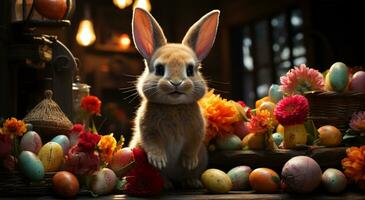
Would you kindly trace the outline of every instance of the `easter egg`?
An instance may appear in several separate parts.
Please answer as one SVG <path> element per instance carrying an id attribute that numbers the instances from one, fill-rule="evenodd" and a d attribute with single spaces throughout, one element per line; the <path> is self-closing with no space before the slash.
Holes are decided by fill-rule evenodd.
<path id="1" fill-rule="evenodd" d="M 218 169 L 214 169 L 213 168 L 206 170 L 201 176 L 201 180 L 205 188 L 209 191 L 213 193 L 225 193 L 229 192 L 232 188 L 232 182 L 229 176 L 224 172 Z"/>
<path id="2" fill-rule="evenodd" d="M 59 171 L 54 175 L 52 179 L 53 189 L 58 195 L 65 197 L 73 197 L 77 195 L 80 189 L 80 186 L 78 180 L 75 175 L 67 171 Z"/>
<path id="3" fill-rule="evenodd" d="M 272 116 L 276 105 L 272 102 L 271 101 L 268 101 L 264 102 L 257 108 L 262 111 L 262 110 L 266 110 L 270 112 L 270 113 Z"/>
<path id="4" fill-rule="evenodd" d="M 30 151 L 22 151 L 19 156 L 19 164 L 21 172 L 28 178 L 33 181 L 39 181 L 43 179 L 45 171 L 41 161 L 40 160 L 37 156 L 37 155 Z"/>
<path id="5" fill-rule="evenodd" d="M 249 182 L 253 190 L 258 193 L 274 193 L 278 191 L 280 187 L 281 184 L 279 175 L 274 171 L 268 168 L 257 168 L 250 173 L 249 178 Z"/>
<path id="6" fill-rule="evenodd" d="M 328 147 L 333 147 L 338 146 L 341 144 L 342 140 L 342 134 L 339 129 L 338 129 L 334 126 L 330 125 L 326 125 L 324 126 L 323 126 L 318 129 L 319 137 L 319 141 L 318 145 L 320 145 Z"/>
<path id="7" fill-rule="evenodd" d="M 272 134 L 273 140 L 278 147 L 283 141 L 283 135 L 279 133 L 274 133 Z"/>
<path id="8" fill-rule="evenodd" d="M 237 150 L 241 148 L 241 140 L 238 136 L 233 134 L 229 134 L 229 135 L 220 136 L 216 138 L 216 147 L 221 150 Z"/>
<path id="9" fill-rule="evenodd" d="M 114 189 L 117 182 L 117 178 L 116 174 L 110 169 L 108 168 L 104 168 L 100 170 L 92 177 L 90 184 L 90 185 L 92 192 L 98 195 L 102 195 L 110 193 Z"/>
<path id="10" fill-rule="evenodd" d="M 268 95 L 270 99 L 273 103 L 276 103 L 280 101 L 283 97 L 283 92 L 280 90 L 280 86 L 277 84 L 272 84 L 269 89 Z"/>
<path id="11" fill-rule="evenodd" d="M 284 166 L 281 173 L 284 184 L 286 184 L 290 191 L 301 193 L 309 193 L 318 187 L 321 182 L 322 172 L 320 167 L 316 161 L 309 157 L 305 156 L 296 156 L 287 161 Z"/>
<path id="12" fill-rule="evenodd" d="M 63 135 L 59 135 L 55 137 L 51 140 L 51 142 L 55 142 L 61 145 L 61 146 L 63 150 L 64 154 L 67 154 L 70 147 L 70 141 L 67 136 Z"/>
<path id="13" fill-rule="evenodd" d="M 33 125 L 30 123 L 26 123 L 26 127 L 27 131 L 33 131 Z"/>
<path id="14" fill-rule="evenodd" d="M 260 99 L 255 102 L 255 107 L 257 108 L 264 102 L 266 102 L 270 100 L 269 97 L 270 96 L 266 96 Z"/>
<path id="15" fill-rule="evenodd" d="M 241 139 L 243 139 L 249 132 L 248 125 L 247 127 L 248 123 L 242 120 L 234 123 L 233 122 L 234 134 L 236 135 Z"/>
<path id="16" fill-rule="evenodd" d="M 328 78 L 327 82 L 333 90 L 333 91 L 340 92 L 344 92 L 346 89 L 348 85 L 349 81 L 349 70 L 347 66 L 344 63 L 340 62 L 336 62 L 331 66 L 329 71 L 326 77 L 327 80 Z"/>
<path id="17" fill-rule="evenodd" d="M 244 147 L 253 150 L 259 150 L 264 148 L 265 136 L 264 134 L 257 133 L 250 133 L 244 137 L 242 141 L 243 148 Z"/>
<path id="18" fill-rule="evenodd" d="M 65 0 L 34 0 L 35 8 L 36 9 L 38 13 L 47 18 L 52 19 L 56 19 L 60 20 L 61 19 L 66 15 L 67 9 L 67 1 Z"/>
<path id="19" fill-rule="evenodd" d="M 282 134 L 280 135 L 284 136 L 284 130 L 285 132 L 284 127 L 284 126 L 280 124 L 279 124 L 276 129 L 276 132 Z"/>
<path id="20" fill-rule="evenodd" d="M 328 168 L 330 169 L 326 169 L 324 173 L 322 175 L 322 184 L 326 191 L 330 193 L 339 193 L 341 192 L 346 188 L 347 184 L 347 180 L 345 175 L 339 170 L 332 168 Z"/>
<path id="21" fill-rule="evenodd" d="M 44 167 L 46 172 L 50 172 L 57 171 L 59 170 L 63 162 L 63 151 L 61 145 L 55 142 L 48 142 L 41 148 L 38 154 L 39 159 L 42 161 Z"/>
<path id="22" fill-rule="evenodd" d="M 361 92 L 365 93 L 365 72 L 363 71 L 357 71 L 352 77 L 352 78 L 350 82 L 349 89 L 351 91 Z"/>
<path id="23" fill-rule="evenodd" d="M 118 177 L 125 176 L 123 175 L 129 171 L 128 167 L 133 161 L 134 163 L 134 156 L 132 151 L 131 148 L 127 147 L 125 148 L 119 149 L 115 152 L 114 153 L 111 161 L 109 166 L 115 173 Z"/>
<path id="24" fill-rule="evenodd" d="M 252 170 L 249 166 L 237 166 L 230 170 L 227 174 L 230 178 L 232 182 L 232 190 L 248 190 L 250 187 L 249 181 L 248 177 Z"/>
<path id="25" fill-rule="evenodd" d="M 42 141 L 40 136 L 34 131 L 29 131 L 24 134 L 20 142 L 20 147 L 22 151 L 30 151 L 36 154 L 38 153 L 42 146 Z"/>

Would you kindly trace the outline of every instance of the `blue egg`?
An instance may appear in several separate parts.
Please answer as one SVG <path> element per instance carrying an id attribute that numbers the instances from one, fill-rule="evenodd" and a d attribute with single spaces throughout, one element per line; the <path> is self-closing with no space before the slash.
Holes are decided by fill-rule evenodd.
<path id="1" fill-rule="evenodd" d="M 328 74 L 327 75 L 331 86 L 334 91 L 339 92 L 344 92 L 347 88 L 349 81 L 349 70 L 347 66 L 344 63 L 340 62 L 335 62 L 330 68 L 330 70 Z"/>
<path id="2" fill-rule="evenodd" d="M 32 131 L 33 131 L 33 125 L 30 123 L 26 123 L 26 126 L 27 132 Z"/>
<path id="3" fill-rule="evenodd" d="M 64 154 L 67 154 L 70 147 L 70 141 L 68 137 L 64 135 L 59 135 L 55 137 L 50 141 L 53 142 L 58 143 L 62 147 Z"/>
<path id="4" fill-rule="evenodd" d="M 276 84 L 272 84 L 269 89 L 268 96 L 269 96 L 271 101 L 274 103 L 276 103 L 280 101 L 283 97 L 283 93 L 280 89 L 280 86 Z"/>
<path id="5" fill-rule="evenodd" d="M 282 142 L 283 140 L 283 136 L 279 133 L 274 133 L 272 134 L 273 140 L 278 147 Z"/>
<path id="6" fill-rule="evenodd" d="M 216 147 L 221 150 L 238 150 L 242 148 L 241 140 L 238 136 L 234 134 L 229 134 L 231 135 L 220 136 L 222 137 L 217 137 L 216 142 Z"/>
<path id="7" fill-rule="evenodd" d="M 22 151 L 20 155 L 19 156 L 19 165 L 22 173 L 28 178 L 33 181 L 38 181 L 43 179 L 44 175 L 44 168 L 42 163 L 38 157 L 33 152 L 29 151 Z"/>

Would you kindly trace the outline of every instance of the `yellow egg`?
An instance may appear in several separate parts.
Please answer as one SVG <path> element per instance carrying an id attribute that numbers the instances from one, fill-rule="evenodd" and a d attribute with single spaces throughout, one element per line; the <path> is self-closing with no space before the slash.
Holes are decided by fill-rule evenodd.
<path id="1" fill-rule="evenodd" d="M 342 140 L 342 134 L 339 129 L 338 129 L 334 126 L 330 125 L 327 125 L 320 127 L 318 130 L 320 142 L 317 144 L 329 147 L 333 147 L 338 146 L 341 144 Z"/>
<path id="2" fill-rule="evenodd" d="M 40 150 L 38 154 L 38 156 L 42 163 L 46 172 L 50 172 L 57 171 L 59 170 L 63 162 L 63 150 L 60 144 L 59 144 L 55 142 L 49 142 L 43 146 Z"/>
<path id="3" fill-rule="evenodd" d="M 244 137 L 242 141 L 242 145 L 247 148 L 253 150 L 257 150 L 264 149 L 265 135 L 264 133 L 250 133 Z"/>
<path id="4" fill-rule="evenodd" d="M 268 101 L 261 103 L 261 105 L 257 108 L 262 111 L 262 110 L 266 110 L 270 112 L 270 113 L 272 116 L 276 105 L 275 103 Z"/>
<path id="5" fill-rule="evenodd" d="M 202 182 L 206 189 L 213 193 L 225 193 L 229 192 L 232 188 L 232 182 L 228 175 L 224 172 L 218 169 L 213 169 L 213 168 L 205 171 L 201 176 L 201 178 Z"/>

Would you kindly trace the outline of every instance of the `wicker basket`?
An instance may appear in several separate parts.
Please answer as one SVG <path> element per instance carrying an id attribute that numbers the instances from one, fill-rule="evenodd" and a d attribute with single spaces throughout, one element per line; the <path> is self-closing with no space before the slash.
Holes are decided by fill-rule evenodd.
<path id="1" fill-rule="evenodd" d="M 52 187 L 52 178 L 55 173 L 56 172 L 47 172 L 42 180 L 43 181 L 36 182 L 32 182 L 28 179 L 23 176 L 20 172 L 0 172 L 0 196 L 4 197 L 17 196 L 32 196 L 51 195 L 53 194 Z"/>
<path id="2" fill-rule="evenodd" d="M 342 93 L 330 92 L 314 92 L 314 91 L 305 94 L 309 102 L 310 109 L 309 114 L 309 119 L 313 120 L 317 128 L 318 128 L 324 125 L 332 125 L 338 128 L 343 134 L 349 127 L 349 122 L 351 118 L 353 113 L 359 111 L 365 111 L 365 93 L 351 92 Z"/>

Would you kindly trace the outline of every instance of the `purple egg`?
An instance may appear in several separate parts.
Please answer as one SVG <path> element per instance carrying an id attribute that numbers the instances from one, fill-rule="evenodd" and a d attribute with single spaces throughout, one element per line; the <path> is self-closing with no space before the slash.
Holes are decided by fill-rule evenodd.
<path id="1" fill-rule="evenodd" d="M 20 143 L 20 147 L 22 151 L 30 151 L 36 154 L 38 154 L 39 151 L 42 146 L 42 141 L 40 136 L 34 131 L 29 131 L 25 134 L 24 134 L 22 138 Z"/>

